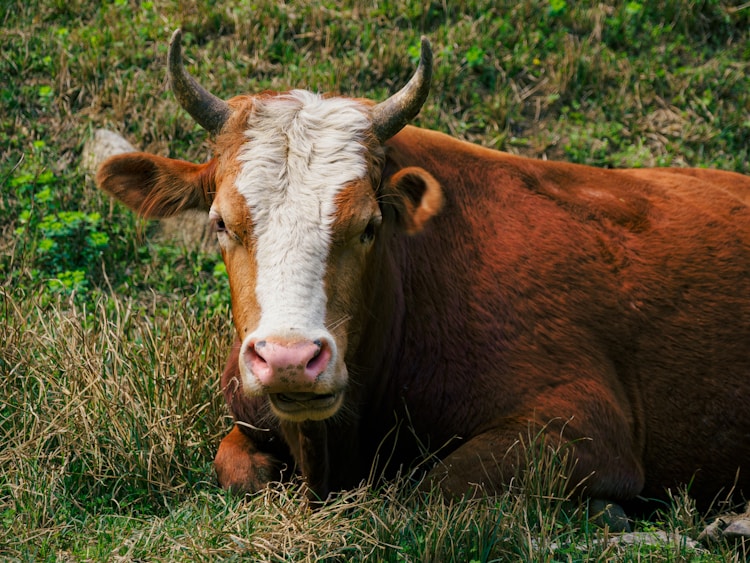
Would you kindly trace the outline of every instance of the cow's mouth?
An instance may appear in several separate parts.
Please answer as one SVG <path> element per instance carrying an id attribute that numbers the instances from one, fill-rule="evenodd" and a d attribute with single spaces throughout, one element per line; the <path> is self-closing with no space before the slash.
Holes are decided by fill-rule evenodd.
<path id="1" fill-rule="evenodd" d="M 307 392 L 289 392 L 287 393 L 274 393 L 269 395 L 270 402 L 279 415 L 293 419 L 322 419 L 327 418 L 336 412 L 340 403 L 341 397 L 341 393 L 337 393 L 319 394 Z"/>

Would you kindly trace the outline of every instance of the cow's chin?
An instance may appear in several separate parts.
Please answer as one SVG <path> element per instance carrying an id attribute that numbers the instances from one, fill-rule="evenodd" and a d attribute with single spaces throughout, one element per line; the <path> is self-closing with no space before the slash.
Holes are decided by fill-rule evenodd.
<path id="1" fill-rule="evenodd" d="M 304 393 L 272 393 L 268 395 L 270 404 L 273 411 L 280 419 L 295 422 L 300 422 L 308 420 L 324 420 L 336 414 L 343 403 L 344 392 L 340 392 L 328 394 Z"/>

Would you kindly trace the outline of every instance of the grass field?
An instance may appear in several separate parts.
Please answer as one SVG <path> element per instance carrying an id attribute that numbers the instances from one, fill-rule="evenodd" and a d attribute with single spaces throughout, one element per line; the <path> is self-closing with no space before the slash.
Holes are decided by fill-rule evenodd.
<path id="1" fill-rule="evenodd" d="M 348 492 L 317 513 L 306 509 L 297 484 L 272 489 L 251 499 L 232 498 L 216 488 L 211 464 L 219 439 L 232 426 L 217 381 L 232 335 L 227 282 L 221 259 L 210 247 L 187 244 L 113 203 L 97 190 L 80 160 L 83 144 L 100 126 L 121 132 L 134 146 L 163 155 L 202 161 L 211 153 L 204 134 L 178 106 L 166 84 L 165 59 L 170 32 L 182 26 L 188 67 L 212 92 L 225 97 L 247 91 L 299 87 L 383 99 L 411 76 L 421 33 L 430 37 L 436 57 L 433 91 L 416 123 L 490 147 L 524 155 L 606 166 L 702 166 L 750 173 L 750 4 L 739 1 L 576 2 L 561 0 L 434 2 L 407 1 L 184 1 L 0 0 L 0 473 L 0 559 L 24 561 L 158 561 L 232 559 L 281 561 L 354 560 L 415 561 L 743 561 L 748 547 L 726 543 L 697 549 L 680 539 L 651 547 L 607 545 L 608 532 L 589 525 L 587 507 L 565 499 L 554 461 L 532 453 L 530 467 L 514 495 L 455 503 L 418 495 L 405 480 Z M 675 502 L 635 528 L 697 536 L 707 515 L 695 512 L 688 496 L 675 492 Z"/>

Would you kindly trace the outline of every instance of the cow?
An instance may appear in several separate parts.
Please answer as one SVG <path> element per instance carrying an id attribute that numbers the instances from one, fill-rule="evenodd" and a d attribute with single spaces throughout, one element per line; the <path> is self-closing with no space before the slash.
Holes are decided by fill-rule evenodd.
<path id="1" fill-rule="evenodd" d="M 209 214 L 229 277 L 235 339 L 220 383 L 235 424 L 218 448 L 214 465 L 221 487 L 240 492 L 258 491 L 273 481 L 302 477 L 313 499 L 356 486 L 373 474 L 388 476 L 431 455 L 438 461 L 425 470 L 424 482 L 450 497 L 503 491 L 519 469 L 519 457 L 507 453 L 530 431 L 544 444 L 570 452 L 570 483 L 581 484 L 586 497 L 624 502 L 637 497 L 663 498 L 667 489 L 689 484 L 689 493 L 703 506 L 724 490 L 750 494 L 750 178 L 738 173 L 703 169 L 608 169 L 526 158 L 489 149 L 410 125 L 427 98 L 433 65 L 429 41 L 422 39 L 419 67 L 401 90 L 382 102 L 298 90 L 242 95 L 224 101 L 201 86 L 183 67 L 180 29 L 170 42 L 168 73 L 178 103 L 214 138 L 214 155 L 201 165 L 139 152 L 112 157 L 97 171 L 98 186 L 143 216 L 159 218 L 196 208 Z"/>

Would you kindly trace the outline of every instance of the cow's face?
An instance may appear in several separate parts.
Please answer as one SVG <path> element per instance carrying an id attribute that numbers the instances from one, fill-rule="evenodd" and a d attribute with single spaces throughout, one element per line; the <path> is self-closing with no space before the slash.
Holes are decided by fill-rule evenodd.
<path id="1" fill-rule="evenodd" d="M 223 134 L 216 143 L 232 147 L 218 168 L 233 171 L 222 177 L 208 215 L 215 228 L 230 279 L 234 320 L 242 342 L 239 364 L 244 391 L 254 395 L 268 393 L 275 412 L 287 418 L 327 418 L 339 408 L 348 377 L 344 359 L 351 322 L 357 313 L 359 280 L 382 219 L 376 195 L 380 167 L 367 105 L 344 98 L 323 98 L 301 90 L 287 94 L 252 98 L 243 121 L 246 129 L 239 134 Z"/>
<path id="2" fill-rule="evenodd" d="M 164 216 L 189 207 L 207 208 L 229 274 L 234 322 L 242 343 L 239 360 L 243 391 L 252 396 L 267 395 L 274 412 L 281 418 L 297 421 L 326 419 L 336 413 L 342 404 L 348 383 L 346 351 L 356 345 L 365 316 L 374 314 L 366 302 L 364 278 L 380 240 L 384 206 L 393 206 L 400 227 L 415 232 L 440 206 L 440 189 L 432 177 L 423 170 L 411 168 L 396 172 L 380 185 L 384 159 L 376 105 L 346 98 L 326 98 L 300 90 L 288 93 L 235 98 L 227 103 L 212 101 L 223 115 L 216 127 L 216 155 L 208 164 L 196 165 L 141 153 L 115 157 L 102 166 L 96 179 L 101 187 L 145 215 Z"/>

